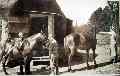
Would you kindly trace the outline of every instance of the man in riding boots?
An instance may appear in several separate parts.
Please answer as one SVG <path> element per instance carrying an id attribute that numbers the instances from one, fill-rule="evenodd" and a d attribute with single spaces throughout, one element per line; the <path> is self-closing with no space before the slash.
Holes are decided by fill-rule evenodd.
<path id="1" fill-rule="evenodd" d="M 49 42 L 48 46 L 50 59 L 50 66 L 52 70 L 52 71 L 56 68 L 54 67 L 58 67 L 58 44 L 56 40 L 51 36 L 53 35 L 49 35 L 48 40 L 49 40 L 48 44 Z M 58 71 L 58 68 L 57 69 Z M 57 74 L 57 71 L 56 72 Z"/>

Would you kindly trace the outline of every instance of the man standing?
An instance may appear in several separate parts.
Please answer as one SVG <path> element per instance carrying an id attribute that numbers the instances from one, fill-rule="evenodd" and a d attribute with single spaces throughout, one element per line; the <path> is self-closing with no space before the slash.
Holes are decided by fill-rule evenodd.
<path id="1" fill-rule="evenodd" d="M 114 63 L 118 62 L 117 61 L 117 57 L 118 57 L 117 53 L 117 49 L 116 38 L 116 34 L 112 29 L 111 31 L 111 57 L 112 57 L 111 61 Z"/>
<path id="2" fill-rule="evenodd" d="M 22 45 L 23 41 L 23 33 L 21 32 L 19 32 L 18 37 L 16 41 L 16 45 L 18 49 L 19 48 L 20 49 Z"/>

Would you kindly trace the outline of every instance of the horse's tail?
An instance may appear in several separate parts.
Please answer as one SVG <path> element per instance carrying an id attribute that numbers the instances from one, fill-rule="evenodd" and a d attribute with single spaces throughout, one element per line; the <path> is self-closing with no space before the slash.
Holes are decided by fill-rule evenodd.
<path id="1" fill-rule="evenodd" d="M 4 54 L 5 56 L 5 51 L 4 47 L 0 47 L 0 62 L 1 64 Z"/>
<path id="2" fill-rule="evenodd" d="M 3 56 L 3 51 L 1 49 L 0 58 L 0 63 L 1 63 Z"/>
<path id="3" fill-rule="evenodd" d="M 69 49 L 69 47 L 67 43 L 67 35 L 64 39 L 64 50 L 65 56 L 67 56 Z"/>

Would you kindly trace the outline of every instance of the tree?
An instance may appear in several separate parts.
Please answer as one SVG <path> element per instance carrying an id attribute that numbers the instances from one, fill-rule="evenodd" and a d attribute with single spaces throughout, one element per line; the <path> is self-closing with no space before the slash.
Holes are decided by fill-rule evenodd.
<path id="1" fill-rule="evenodd" d="M 89 20 L 89 21 L 91 25 L 91 26 L 96 28 L 96 32 L 99 32 L 101 29 L 104 23 L 104 20 L 103 11 L 101 7 L 98 8 L 98 9 L 94 11 Z"/>
<path id="2" fill-rule="evenodd" d="M 89 20 L 92 27 L 93 25 L 96 29 L 96 32 L 105 31 L 106 32 L 110 31 L 110 27 L 112 26 L 112 11 L 110 7 L 109 6 L 105 6 L 105 7 L 103 10 L 100 6 L 97 10 L 94 11 Z"/>
<path id="3" fill-rule="evenodd" d="M 109 6 L 105 6 L 105 8 L 103 10 L 104 23 L 104 25 L 103 23 L 104 27 L 103 31 L 109 32 L 110 30 L 111 25 L 112 27 L 112 11 Z"/>
<path id="4" fill-rule="evenodd" d="M 108 3 L 112 11 L 112 30 L 116 33 L 117 37 L 116 42 L 118 43 L 116 44 L 120 46 L 120 32 L 119 19 L 119 1 L 108 1 Z"/>

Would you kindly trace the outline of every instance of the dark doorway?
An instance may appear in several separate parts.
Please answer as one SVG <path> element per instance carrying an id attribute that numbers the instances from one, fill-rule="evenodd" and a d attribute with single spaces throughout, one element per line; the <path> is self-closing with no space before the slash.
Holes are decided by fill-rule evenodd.
<path id="1" fill-rule="evenodd" d="M 42 31 L 44 31 L 42 32 L 46 34 L 47 37 L 48 35 L 48 16 L 44 16 L 40 17 L 42 16 L 38 17 L 40 16 L 34 16 L 36 17 L 31 17 L 31 24 L 30 31 L 30 35 L 33 35 Z M 33 53 L 34 58 L 35 57 L 39 57 L 44 56 L 49 54 L 49 51 L 45 49 L 41 46 L 37 46 L 37 43 L 32 50 L 34 51 L 32 51 Z"/>
<path id="2" fill-rule="evenodd" d="M 47 37 L 48 35 L 48 17 L 46 16 L 42 17 L 32 17 L 31 20 L 31 27 L 30 34 L 32 35 L 38 33 L 42 31 L 46 34 Z"/>

